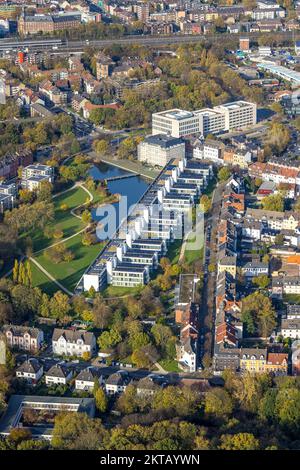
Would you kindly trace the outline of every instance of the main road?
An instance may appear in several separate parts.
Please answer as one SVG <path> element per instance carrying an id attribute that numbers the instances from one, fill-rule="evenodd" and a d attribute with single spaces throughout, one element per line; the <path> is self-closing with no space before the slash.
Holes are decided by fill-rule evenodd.
<path id="1" fill-rule="evenodd" d="M 246 36 L 253 40 L 258 38 L 263 34 L 256 32 L 251 33 L 246 33 L 228 34 L 228 33 L 209 35 L 189 35 L 175 34 L 168 36 L 151 36 L 137 35 L 123 36 L 118 38 L 86 40 L 73 40 L 69 41 L 65 39 L 41 37 L 35 37 L 31 39 L 5 39 L 0 41 L 0 51 L 4 51 L 13 49 L 18 50 L 23 48 L 51 50 L 57 54 L 65 52 L 81 52 L 86 46 L 105 47 L 115 44 L 127 45 L 134 44 L 154 46 L 161 46 L 185 43 L 193 43 L 201 41 L 205 41 L 222 42 L 226 39 L 233 39 Z M 300 38 L 300 32 L 292 31 L 263 33 L 264 37 L 269 34 L 273 37 L 275 35 L 283 40 L 293 39 L 293 41 Z"/>

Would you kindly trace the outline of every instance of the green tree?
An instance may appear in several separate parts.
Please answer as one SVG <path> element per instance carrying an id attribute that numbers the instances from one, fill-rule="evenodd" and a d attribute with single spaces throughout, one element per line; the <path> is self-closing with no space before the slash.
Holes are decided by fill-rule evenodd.
<path id="1" fill-rule="evenodd" d="M 266 275 L 260 275 L 258 276 L 253 278 L 252 283 L 257 286 L 261 289 L 265 289 L 269 286 L 270 282 L 270 280 L 268 276 Z"/>
<path id="2" fill-rule="evenodd" d="M 222 435 L 220 441 L 221 441 L 219 449 L 223 450 L 258 450 L 260 445 L 259 444 L 259 440 L 255 438 L 254 434 L 248 433 L 240 433 L 231 435 L 230 434 Z"/>
<path id="3" fill-rule="evenodd" d="M 70 313 L 71 309 L 71 308 L 68 296 L 60 291 L 57 291 L 50 300 L 50 305 L 49 305 L 51 317 L 53 318 L 60 319 L 60 320 Z"/>
<path id="4" fill-rule="evenodd" d="M 213 416 L 217 418 L 223 418 L 232 414 L 233 408 L 233 403 L 231 398 L 228 392 L 221 388 L 216 388 L 216 389 L 208 392 L 205 397 L 205 413 Z"/>
<path id="5" fill-rule="evenodd" d="M 262 200 L 262 205 L 264 210 L 277 211 L 282 212 L 284 209 L 284 197 L 279 192 L 278 194 L 270 195 L 266 197 Z"/>
<path id="6" fill-rule="evenodd" d="M 97 408 L 99 412 L 104 413 L 106 412 L 108 403 L 107 398 L 103 389 L 99 387 L 94 393 L 94 395 L 96 407 Z"/>
<path id="7" fill-rule="evenodd" d="M 228 180 L 231 174 L 231 172 L 229 168 L 227 167 L 223 167 L 219 169 L 218 173 L 218 177 L 219 181 L 224 181 Z"/>
<path id="8" fill-rule="evenodd" d="M 56 416 L 54 426 L 51 444 L 54 449 L 67 450 L 98 450 L 105 449 L 108 438 L 108 433 L 102 425 L 100 420 L 96 418 L 91 418 L 85 413 L 75 413 L 71 412 L 69 413 L 62 413 Z"/>
<path id="9" fill-rule="evenodd" d="M 248 332 L 252 334 L 256 331 L 258 335 L 264 337 L 268 337 L 271 333 L 276 325 L 276 313 L 269 298 L 260 292 L 256 291 L 243 299 L 242 304 L 242 317 L 243 321 L 247 326 Z"/>

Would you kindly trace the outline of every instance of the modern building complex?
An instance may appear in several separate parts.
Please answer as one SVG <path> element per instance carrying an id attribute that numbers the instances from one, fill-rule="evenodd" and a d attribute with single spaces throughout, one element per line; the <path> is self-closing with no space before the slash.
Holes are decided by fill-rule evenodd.
<path id="1" fill-rule="evenodd" d="M 152 134 L 169 134 L 175 137 L 182 137 L 194 134 L 200 134 L 204 136 L 208 134 L 217 134 L 222 132 L 245 128 L 252 125 L 256 124 L 256 104 L 243 101 L 237 101 L 214 107 L 213 109 L 206 108 L 198 110 L 192 112 L 178 109 L 173 109 L 152 114 Z"/>
<path id="2" fill-rule="evenodd" d="M 175 238 L 182 239 L 185 221 L 202 192 L 212 177 L 213 173 L 212 163 L 190 159 L 171 159 L 156 179 L 149 187 L 139 202 L 119 229 L 115 237 L 109 242 L 96 260 L 88 269 L 78 285 L 78 291 L 88 291 L 91 287 L 98 292 L 110 284 L 114 286 L 132 287 L 147 284 L 150 278 L 150 273 L 156 269 L 159 258 L 165 255 L 169 246 Z"/>
<path id="3" fill-rule="evenodd" d="M 42 182 L 48 182 L 53 183 L 54 179 L 54 168 L 47 165 L 37 164 L 33 164 L 24 168 L 22 172 L 22 178 L 21 183 L 22 187 L 30 190 L 31 191 L 39 189 Z"/>
<path id="4" fill-rule="evenodd" d="M 164 167 L 168 163 L 170 159 L 175 158 L 181 159 L 185 157 L 185 143 L 181 139 L 172 137 L 165 134 L 159 134 L 146 137 L 145 140 L 138 145 L 138 159 L 141 161 L 153 166 L 159 166 Z"/>

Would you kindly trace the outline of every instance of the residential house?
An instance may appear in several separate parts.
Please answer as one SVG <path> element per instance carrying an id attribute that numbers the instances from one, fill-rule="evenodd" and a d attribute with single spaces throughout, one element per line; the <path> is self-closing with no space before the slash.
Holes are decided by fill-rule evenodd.
<path id="1" fill-rule="evenodd" d="M 36 385 L 43 375 L 43 367 L 37 359 L 33 358 L 29 358 L 20 365 L 16 370 L 16 377 L 23 380 L 32 385 Z"/>
<path id="2" fill-rule="evenodd" d="M 73 376 L 73 374 L 72 369 L 67 367 L 66 365 L 61 364 L 57 364 L 53 366 L 45 373 L 45 381 L 47 386 L 58 385 L 67 385 L 71 380 Z"/>
<path id="3" fill-rule="evenodd" d="M 78 390 L 93 392 L 96 383 L 98 383 L 98 385 L 101 385 L 103 381 L 101 370 L 97 368 L 91 366 L 84 369 L 78 374 L 78 375 L 75 380 L 75 389 Z"/>
<path id="4" fill-rule="evenodd" d="M 265 372 L 266 368 L 267 360 L 267 349 L 251 348 L 242 348 L 240 356 L 240 369 L 242 372 L 261 373 Z"/>
<path id="5" fill-rule="evenodd" d="M 84 353 L 92 357 L 96 351 L 96 339 L 93 333 L 82 330 L 64 329 L 55 328 L 53 333 L 52 340 L 52 345 L 53 353 L 59 355 L 74 356 L 78 356 L 82 357 Z"/>
<path id="6" fill-rule="evenodd" d="M 288 371 L 288 354 L 286 353 L 268 352 L 267 359 L 266 368 L 266 372 L 270 372 L 277 376 L 280 375 L 287 375 Z"/>
<path id="7" fill-rule="evenodd" d="M 106 379 L 105 384 L 105 390 L 108 395 L 115 395 L 124 392 L 131 381 L 131 379 L 127 371 L 121 370 L 117 372 L 112 374 Z"/>
<path id="8" fill-rule="evenodd" d="M 300 339 L 300 319 L 296 318 L 294 319 L 282 319 L 281 326 L 281 335 L 285 338 L 290 338 L 296 340 Z"/>
<path id="9" fill-rule="evenodd" d="M 266 263 L 259 261 L 254 261 L 256 260 L 244 263 L 241 267 L 241 270 L 245 277 L 247 278 L 251 278 L 256 277 L 261 275 L 265 275 L 268 276 L 269 272 L 269 267 L 268 263 Z"/>

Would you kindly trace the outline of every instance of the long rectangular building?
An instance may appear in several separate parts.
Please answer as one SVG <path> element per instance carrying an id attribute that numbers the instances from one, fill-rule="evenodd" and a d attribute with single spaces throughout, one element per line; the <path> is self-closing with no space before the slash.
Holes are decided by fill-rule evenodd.
<path id="1" fill-rule="evenodd" d="M 178 138 L 196 134 L 200 134 L 205 136 L 209 134 L 215 134 L 226 131 L 231 131 L 237 129 L 242 129 L 252 125 L 256 124 L 257 120 L 256 111 L 256 104 L 244 101 L 235 101 L 211 108 L 206 108 L 194 111 L 187 111 L 179 109 L 173 109 L 152 114 L 152 134 L 169 134 L 174 137 Z"/>

